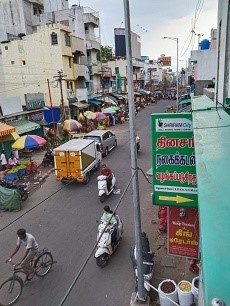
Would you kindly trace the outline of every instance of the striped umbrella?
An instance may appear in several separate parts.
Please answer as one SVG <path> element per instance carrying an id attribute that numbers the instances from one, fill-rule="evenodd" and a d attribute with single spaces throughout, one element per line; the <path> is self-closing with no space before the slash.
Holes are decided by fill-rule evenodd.
<path id="1" fill-rule="evenodd" d="M 43 138 L 37 135 L 25 135 L 20 137 L 12 144 L 12 148 L 15 149 L 26 149 L 37 148 L 37 147 L 45 145 L 47 141 Z"/>

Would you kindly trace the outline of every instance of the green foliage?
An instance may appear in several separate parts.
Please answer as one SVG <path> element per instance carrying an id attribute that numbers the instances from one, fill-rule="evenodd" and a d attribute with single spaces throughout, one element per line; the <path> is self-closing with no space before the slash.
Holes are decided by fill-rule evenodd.
<path id="1" fill-rule="evenodd" d="M 101 46 L 101 50 L 97 53 L 97 60 L 100 61 L 107 61 L 112 60 L 114 56 L 113 55 L 112 48 L 109 46 Z"/>

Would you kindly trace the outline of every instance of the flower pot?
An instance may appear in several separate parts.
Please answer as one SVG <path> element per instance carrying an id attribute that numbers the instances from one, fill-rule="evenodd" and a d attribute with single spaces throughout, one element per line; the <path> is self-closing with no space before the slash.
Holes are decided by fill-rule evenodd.
<path id="1" fill-rule="evenodd" d="M 5 176 L 8 181 L 12 181 L 16 179 L 17 177 L 17 172 L 13 173 L 9 173 L 7 172 L 6 171 Z"/>

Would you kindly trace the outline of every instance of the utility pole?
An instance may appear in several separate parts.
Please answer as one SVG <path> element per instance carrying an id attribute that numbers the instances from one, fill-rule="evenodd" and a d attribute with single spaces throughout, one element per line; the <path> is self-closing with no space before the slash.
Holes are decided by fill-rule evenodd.
<path id="1" fill-rule="evenodd" d="M 136 137 L 135 113 L 134 104 L 133 79 L 132 51 L 131 46 L 131 34 L 130 19 L 129 0 L 124 0 L 125 33 L 126 41 L 126 54 L 127 64 L 128 86 L 128 94 L 129 114 L 130 118 L 129 122 L 130 128 L 130 137 L 131 141 L 130 145 L 131 155 L 131 165 L 133 178 L 132 183 L 133 196 L 134 214 L 135 240 L 136 249 L 137 253 L 137 286 L 138 291 L 135 295 L 135 302 L 141 301 L 140 302 L 145 303 L 147 297 L 145 291 L 144 287 L 143 264 L 143 260 L 141 240 L 141 224 L 140 201 L 139 191 L 138 176 L 137 158 Z"/>
<path id="2" fill-rule="evenodd" d="M 51 109 L 51 113 L 52 117 L 53 125 L 54 136 L 56 137 L 56 130 L 55 121 L 53 107 L 51 94 L 50 87 L 49 79 L 47 79 L 48 90 L 50 102 Z"/>
<path id="3" fill-rule="evenodd" d="M 63 92 L 62 85 L 62 81 L 63 81 L 65 76 L 64 75 L 62 70 L 59 70 L 57 71 L 58 75 L 53 77 L 56 78 L 56 81 L 59 82 L 60 87 L 61 101 L 61 109 L 62 107 L 61 116 L 61 122 L 63 122 L 66 118 L 65 108 L 64 103 Z"/>

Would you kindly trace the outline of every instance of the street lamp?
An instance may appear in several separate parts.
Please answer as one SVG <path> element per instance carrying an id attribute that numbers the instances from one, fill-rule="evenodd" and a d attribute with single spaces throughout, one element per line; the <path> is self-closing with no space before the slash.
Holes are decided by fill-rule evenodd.
<path id="1" fill-rule="evenodd" d="M 179 78 L 178 63 L 178 38 L 170 37 L 163 37 L 163 39 L 169 39 L 175 41 L 176 41 L 177 47 L 177 101 L 176 99 L 177 103 L 177 108 L 178 110 L 179 100 Z"/>
<path id="2" fill-rule="evenodd" d="M 185 77 L 185 86 L 188 85 L 188 73 L 187 60 L 178 60 L 181 62 L 185 62 L 186 64 Z"/>

